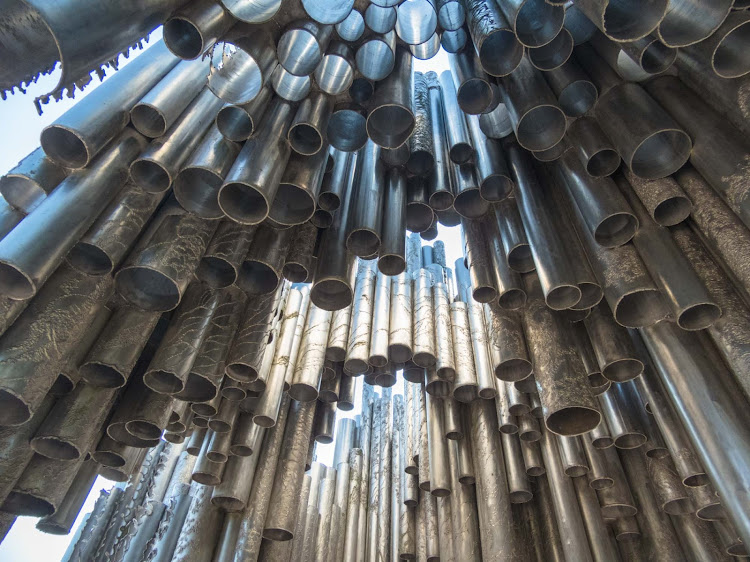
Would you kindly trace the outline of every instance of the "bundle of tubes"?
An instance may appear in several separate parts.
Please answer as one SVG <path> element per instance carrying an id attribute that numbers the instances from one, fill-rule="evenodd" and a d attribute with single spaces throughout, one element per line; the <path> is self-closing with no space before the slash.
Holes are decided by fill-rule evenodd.
<path id="1" fill-rule="evenodd" d="M 747 556 L 750 533 L 750 5 L 745 0 L 198 0 L 8 0 L 0 14 L 0 89 L 4 98 L 60 66 L 58 87 L 35 101 L 37 108 L 89 85 L 92 71 L 107 79 L 42 131 L 39 146 L 0 180 L 0 536 L 5 537 L 18 516 L 36 516 L 40 532 L 68 535 L 99 474 L 118 484 L 101 495 L 70 541 L 65 561 L 365 561 L 408 560 L 715 561 Z M 460 227 L 463 256 L 451 265 L 437 227 Z M 163 36 L 118 71 L 118 61 L 162 25 Z M 422 73 L 415 69 L 442 50 L 448 53 L 449 70 Z M 315 460 L 317 443 L 336 447 L 331 467 Z M 356 418 L 335 418 L 362 405 Z"/>

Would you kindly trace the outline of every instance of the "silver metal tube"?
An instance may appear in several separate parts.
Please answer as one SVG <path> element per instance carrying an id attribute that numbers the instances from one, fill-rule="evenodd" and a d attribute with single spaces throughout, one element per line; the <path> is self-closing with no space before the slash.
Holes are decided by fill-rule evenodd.
<path id="1" fill-rule="evenodd" d="M 428 40 L 437 30 L 438 20 L 436 5 L 434 0 L 410 0 L 407 2 L 399 3 L 396 8 L 397 18 L 395 24 L 395 30 L 399 38 L 405 43 L 409 45 L 418 45 Z"/>
<path id="2" fill-rule="evenodd" d="M 6 174 L 0 178 L 0 192 L 5 200 L 20 213 L 19 222 L 22 216 L 30 213 L 66 178 L 69 173 L 67 169 L 53 161 L 45 155 L 43 149 L 39 147 L 24 158 Z M 11 229 L 2 228 L 3 236 Z"/>
<path id="3" fill-rule="evenodd" d="M 562 28 L 564 17 L 564 7 L 558 3 L 523 0 L 514 0 L 499 6 L 501 10 L 513 29 L 519 42 L 526 47 L 538 47 L 549 43 L 558 33 Z"/>
<path id="4" fill-rule="evenodd" d="M 232 141 L 240 142 L 248 139 L 256 133 L 268 107 L 273 92 L 269 85 L 265 85 L 251 102 L 240 105 L 226 105 L 219 110 L 216 119 L 216 126 L 224 137 Z"/>
<path id="5" fill-rule="evenodd" d="M 616 447 L 626 449 L 639 447 L 645 442 L 646 436 L 638 425 L 637 420 L 631 409 L 637 405 L 633 404 L 627 383 L 621 383 L 612 386 L 608 391 L 597 396 L 604 417 L 610 430 L 610 434 Z"/>
<path id="6" fill-rule="evenodd" d="M 611 39 L 617 41 L 632 41 L 642 38 L 656 29 L 667 13 L 668 2 L 662 1 L 650 3 L 638 2 L 633 4 L 623 5 L 613 3 L 603 0 L 585 0 L 577 8 L 604 33 Z M 637 13 L 637 23 L 632 21 Z"/>
<path id="7" fill-rule="evenodd" d="M 542 459 L 540 447 L 537 441 L 520 440 L 521 451 L 527 476 L 534 477 L 543 475 L 546 471 L 546 468 Z"/>
<path id="8" fill-rule="evenodd" d="M 494 93 L 491 80 L 481 67 L 479 57 L 470 51 L 464 50 L 457 53 L 449 53 L 448 57 L 457 97 L 457 102 L 462 111 L 468 115 L 476 115 L 484 113 L 493 108 Z"/>
<path id="9" fill-rule="evenodd" d="M 532 492 L 523 460 L 521 447 L 521 443 L 517 435 L 500 432 L 506 471 L 508 481 L 509 495 L 510 502 L 514 504 L 525 503 L 532 500 Z"/>
<path id="10" fill-rule="evenodd" d="M 390 319 L 391 279 L 381 272 L 379 270 L 376 275 L 375 290 L 373 296 L 373 308 L 372 327 L 370 332 L 369 351 L 368 363 L 374 367 L 385 367 L 388 362 L 388 347 L 389 341 Z"/>
<path id="11" fill-rule="evenodd" d="M 412 110 L 411 94 L 412 90 L 412 55 L 405 48 L 395 48 L 395 68 L 386 78 L 377 84 L 371 102 L 372 109 L 367 119 L 367 132 L 372 141 L 384 148 L 396 148 L 408 140 L 414 129 L 415 122 Z"/>
<path id="12" fill-rule="evenodd" d="M 589 468 L 581 441 L 579 436 L 568 437 L 559 435 L 557 438 L 561 464 L 566 475 L 572 478 L 585 475 L 589 472 Z"/>
<path id="13" fill-rule="evenodd" d="M 609 310 L 603 303 L 592 309 L 591 313 L 583 322 L 602 375 L 611 381 L 621 383 L 632 379 L 643 373 L 644 365 L 639 358 L 626 330 L 616 323 Z"/>
<path id="14" fill-rule="evenodd" d="M 547 72 L 560 67 L 566 63 L 570 57 L 573 51 L 574 43 L 573 37 L 568 30 L 562 28 L 552 40 L 545 45 L 538 47 L 530 48 L 528 52 L 529 59 L 533 66 L 538 69 Z"/>
<path id="15" fill-rule="evenodd" d="M 380 156 L 380 147 L 373 142 L 369 142 L 360 154 L 362 160 L 358 162 L 358 171 L 357 178 L 352 185 L 352 210 L 347 228 L 346 248 L 359 257 L 365 258 L 377 254 L 381 244 L 381 231 L 383 219 L 383 202 L 386 187 L 384 166 Z"/>
<path id="16" fill-rule="evenodd" d="M 432 296 L 432 287 L 433 283 L 431 274 L 426 270 L 421 269 L 415 274 L 414 284 L 413 331 L 414 335 L 413 350 L 413 362 L 421 367 L 430 368 L 434 367 L 436 363 L 435 344 L 435 329 L 434 306 Z"/>
<path id="17" fill-rule="evenodd" d="M 597 88 L 582 68 L 574 60 L 570 59 L 559 67 L 544 73 L 544 77 L 554 93 L 557 97 L 559 104 L 568 117 L 578 117 L 584 115 L 594 106 L 598 97 Z M 566 16 L 574 11 L 576 7 L 572 6 L 566 10 Z M 568 132 L 572 133 L 571 126 Z M 582 18 L 587 21 L 585 17 Z"/>
<path id="18" fill-rule="evenodd" d="M 445 426 L 442 400 L 428 393 L 426 397 L 427 413 L 427 436 L 430 461 L 430 490 L 432 495 L 438 497 L 444 497 L 451 494 L 448 458 L 448 444 L 445 435 Z"/>
<path id="19" fill-rule="evenodd" d="M 210 49 L 231 27 L 236 22 L 222 5 L 215 3 L 210 0 L 201 0 L 183 7 L 172 14 L 164 23 L 163 35 L 165 43 L 171 52 L 182 59 L 191 60 L 196 59 Z"/>
<path id="20" fill-rule="evenodd" d="M 221 483 L 215 486 L 211 498 L 212 504 L 230 513 L 243 511 L 247 506 L 259 458 L 265 430 L 261 428 L 255 435 L 254 447 L 255 453 L 248 456 L 239 456 L 233 455 L 229 457 L 221 477 Z"/>
<path id="21" fill-rule="evenodd" d="M 520 316 L 495 305 L 485 305 L 485 316 L 488 321 L 487 325 L 490 332 L 490 353 L 493 358 L 493 367 L 495 376 L 502 381 L 514 382 L 525 379 L 532 374 L 532 365 L 529 357 Z"/>
<path id="22" fill-rule="evenodd" d="M 326 350 L 326 359 L 338 362 L 345 360 L 352 310 L 352 305 L 346 306 L 346 308 L 333 312 L 331 319 L 331 325 Z"/>
<path id="23" fill-rule="evenodd" d="M 451 161 L 457 164 L 463 164 L 468 162 L 473 158 L 474 150 L 471 144 L 469 132 L 462 111 L 458 105 L 453 79 L 450 71 L 445 71 L 440 74 L 439 81 L 440 87 L 443 93 L 443 114 L 447 136 L 448 155 Z"/>
<path id="24" fill-rule="evenodd" d="M 321 374 L 325 357 L 326 346 L 328 341 L 332 313 L 311 304 L 308 310 L 306 322 L 302 335 L 298 354 L 294 365 L 291 386 L 289 393 L 294 400 L 307 402 L 315 400 L 318 396 L 318 390 L 321 380 Z"/>
<path id="25" fill-rule="evenodd" d="M 237 285 L 244 291 L 250 295 L 273 293 L 278 287 L 282 280 L 282 271 L 290 245 L 294 240 L 295 231 L 290 228 L 279 230 L 265 223 L 257 229 L 247 254 L 238 273 Z"/>
<path id="26" fill-rule="evenodd" d="M 461 402 L 468 403 L 478 396 L 478 386 L 474 360 L 469 317 L 467 311 L 467 304 L 459 301 L 455 301 L 450 304 L 452 333 L 454 357 L 456 361 L 456 376 L 454 381 L 452 394 L 455 399 Z"/>
<path id="27" fill-rule="evenodd" d="M 750 20 L 747 13 L 742 11 L 732 11 L 723 21 L 713 33 L 707 29 L 702 34 L 706 38 L 700 43 L 686 49 L 689 54 L 709 64 L 715 74 L 720 77 L 726 79 L 736 78 L 746 75 L 750 70 L 745 58 L 747 46 L 747 25 Z M 716 6 L 717 12 L 726 14 L 726 5 Z M 702 24 L 706 25 L 711 20 L 707 18 Z"/>
<path id="28" fill-rule="evenodd" d="M 518 65 L 523 55 L 523 46 L 519 42 L 503 14 L 495 3 L 484 0 L 471 0 L 465 3 L 466 17 L 472 41 L 484 71 L 494 76 L 504 76 L 511 73 Z"/>
<path id="29" fill-rule="evenodd" d="M 376 277 L 374 262 L 360 260 L 355 291 L 345 363 L 346 371 L 357 374 L 362 374 L 366 371 L 370 354 L 369 349 L 373 318 Z"/>

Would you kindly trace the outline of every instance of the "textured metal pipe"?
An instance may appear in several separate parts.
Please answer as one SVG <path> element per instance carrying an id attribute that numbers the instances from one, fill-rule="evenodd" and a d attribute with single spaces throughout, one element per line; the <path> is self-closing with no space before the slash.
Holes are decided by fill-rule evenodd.
<path id="1" fill-rule="evenodd" d="M 196 271 L 196 276 L 208 285 L 215 288 L 228 287 L 236 282 L 239 270 L 251 244 L 256 230 L 253 226 L 245 226 L 230 220 L 225 220 L 220 223 L 203 255 Z"/>
<path id="2" fill-rule="evenodd" d="M 366 26 L 374 32 L 383 34 L 388 33 L 394 30 L 397 20 L 397 12 L 395 7 L 391 6 L 382 6 L 375 4 L 371 4 L 366 8 L 364 17 Z"/>
<path id="3" fill-rule="evenodd" d="M 309 301 L 305 296 L 306 289 L 293 288 L 290 293 L 285 306 L 275 354 L 268 377 L 265 389 L 254 412 L 253 422 L 262 427 L 272 427 L 276 425 L 280 409 L 283 404 L 284 387 L 288 365 L 296 359 L 292 355 L 295 338 L 295 330 L 298 322 L 304 321 Z"/>
<path id="4" fill-rule="evenodd" d="M 464 434 L 462 427 L 461 414 L 462 410 L 458 402 L 454 399 L 450 397 L 447 397 L 442 400 L 444 413 L 444 435 L 446 439 L 453 440 L 463 440 Z"/>
<path id="5" fill-rule="evenodd" d="M 332 315 L 330 331 L 326 349 L 326 359 L 338 362 L 345 360 L 352 310 L 352 305 L 334 312 Z"/>
<path id="6" fill-rule="evenodd" d="M 545 474 L 546 468 L 542 459 L 540 447 L 537 441 L 520 440 L 521 450 L 523 461 L 525 467 L 526 475 L 532 477 L 536 477 Z"/>
<path id="7" fill-rule="evenodd" d="M 693 514 L 695 510 L 689 492 L 683 485 L 675 470 L 674 465 L 669 456 L 662 458 L 649 458 L 645 459 L 646 464 L 653 490 L 661 510 L 670 515 L 682 515 Z"/>
<path id="8" fill-rule="evenodd" d="M 603 519 L 600 513 L 600 507 L 595 492 L 589 488 L 584 477 L 578 477 L 572 479 L 576 494 L 581 514 L 591 550 L 592 559 L 598 562 L 603 562 L 607 560 L 614 560 L 618 558 L 616 546 L 610 539 Z"/>
<path id="9" fill-rule="evenodd" d="M 412 79 L 413 83 L 412 102 L 414 113 L 415 125 L 414 130 L 408 141 L 408 145 L 401 145 L 408 149 L 408 159 L 405 163 L 407 170 L 414 174 L 421 175 L 427 175 L 434 168 L 437 155 L 433 138 L 430 133 L 432 132 L 432 124 L 430 120 L 433 111 L 431 105 L 431 98 L 429 93 L 430 81 L 428 77 L 420 72 L 414 72 Z"/>
<path id="10" fill-rule="evenodd" d="M 440 74 L 439 82 L 443 95 L 443 114 L 447 136 L 448 154 L 451 161 L 457 164 L 463 164 L 468 162 L 474 157 L 474 150 L 471 144 L 469 132 L 463 113 L 458 105 L 456 92 L 451 72 L 446 70 Z"/>
<path id="11" fill-rule="evenodd" d="M 249 294 L 264 294 L 273 293 L 278 287 L 282 280 L 282 271 L 287 254 L 294 237 L 295 231 L 289 228 L 282 230 L 275 229 L 269 225 L 265 224 L 259 227 L 254 236 L 248 252 L 245 257 L 238 275 L 237 285 Z"/>
<path id="12" fill-rule="evenodd" d="M 427 415 L 427 436 L 430 461 L 429 465 L 430 475 L 430 490 L 432 495 L 438 497 L 444 497 L 451 494 L 450 481 L 450 468 L 448 462 L 448 445 L 445 435 L 445 426 L 442 400 L 426 393 Z"/>
<path id="13" fill-rule="evenodd" d="M 469 318 L 467 310 L 468 304 L 458 301 L 450 303 L 452 333 L 454 357 L 456 361 L 456 376 L 454 381 L 452 394 L 455 399 L 461 402 L 468 403 L 475 399 L 478 394 L 478 386 L 475 368 Z"/>
<path id="14" fill-rule="evenodd" d="M 308 312 L 299 350 L 293 372 L 291 387 L 289 393 L 294 400 L 308 402 L 318 398 L 318 393 L 329 334 L 331 321 L 331 312 L 319 308 L 311 303 Z"/>
<path id="15" fill-rule="evenodd" d="M 219 110 L 216 119 L 216 125 L 223 136 L 229 140 L 240 142 L 248 139 L 256 133 L 268 107 L 273 93 L 272 89 L 266 84 L 251 102 L 240 105 L 226 105 Z"/>
<path id="16" fill-rule="evenodd" d="M 648 2 L 638 2 L 631 4 L 626 4 L 604 0 L 585 0 L 576 7 L 609 38 L 615 41 L 634 41 L 647 35 L 657 28 L 666 15 L 668 7 L 666 1 Z"/>
<path id="17" fill-rule="evenodd" d="M 501 91 L 503 101 L 508 110 L 513 127 L 520 145 L 529 150 L 539 151 L 549 149 L 562 140 L 566 130 L 565 115 L 557 104 L 557 100 L 537 69 L 532 66 L 528 59 L 524 58 L 516 70 L 512 74 L 501 79 Z"/>
<path id="18" fill-rule="evenodd" d="M 534 417 L 528 412 L 524 412 L 518 413 L 517 418 L 519 438 L 524 441 L 534 442 L 539 441 L 541 437 L 540 426 L 536 418 Z M 512 389 L 511 385 L 506 385 L 506 389 Z M 528 409 L 528 405 L 524 405 L 527 409 Z M 512 406 L 512 402 L 509 399 L 509 401 Z"/>
<path id="19" fill-rule="evenodd" d="M 289 73 L 295 76 L 304 76 L 312 74 L 322 59 L 333 31 L 333 26 L 321 25 L 314 21 L 306 20 L 298 20 L 289 24 L 279 38 L 276 47 L 276 53 L 279 64 Z"/>
<path id="20" fill-rule="evenodd" d="M 251 382 L 259 377 L 265 350 L 268 343 L 276 307 L 276 301 L 280 298 L 282 287 L 279 287 L 276 292 L 271 294 L 254 296 L 249 299 L 226 361 L 226 375 L 240 382 Z"/>
<path id="21" fill-rule="evenodd" d="M 682 517 L 672 517 L 672 522 L 683 546 L 683 551 L 689 553 L 691 560 L 699 561 L 720 560 L 730 558 L 723 553 L 715 528 L 710 523 L 691 516 L 686 516 Z"/>
<path id="22" fill-rule="evenodd" d="M 212 429 L 210 436 L 208 447 L 205 453 L 206 458 L 213 463 L 226 463 L 229 457 L 229 447 L 231 443 L 231 432 L 218 432 Z"/>
<path id="23" fill-rule="evenodd" d="M 511 522 L 511 505 L 507 489 L 505 469 L 502 457 L 502 449 L 498 440 L 496 416 L 491 403 L 485 400 L 474 400 L 470 406 L 470 431 L 476 478 L 476 499 L 483 560 L 502 560 L 519 555 L 521 547 Z"/>
<path id="24" fill-rule="evenodd" d="M 217 222 L 209 222 L 189 214 L 165 216 L 149 240 L 142 239 L 116 275 L 115 283 L 118 293 L 132 304 L 144 310 L 159 311 L 171 310 L 177 307 L 198 264 L 218 224 Z"/>
<path id="25" fill-rule="evenodd" d="M 392 401 L 390 390 L 384 389 L 381 399 L 383 403 L 382 407 L 381 430 L 381 446 L 378 507 L 377 512 L 377 525 L 379 530 L 376 547 L 377 559 L 382 560 L 387 560 L 390 552 L 391 509 L 392 460 L 392 444 L 394 437 L 394 430 L 393 417 L 400 410 L 401 417 L 403 413 L 403 402 L 396 400 Z"/>
<path id="26" fill-rule="evenodd" d="M 412 232 L 419 233 L 427 232 L 432 226 L 435 220 L 435 214 L 429 204 L 429 189 L 427 181 L 423 178 L 414 176 L 407 179 L 406 228 Z"/>
<path id="27" fill-rule="evenodd" d="M 475 152 L 475 158 L 478 178 L 480 182 L 480 192 L 483 198 L 492 202 L 501 201 L 511 194 L 514 188 L 505 157 L 499 145 L 493 140 L 486 138 L 480 127 L 479 118 L 472 116 L 467 116 L 466 120 Z"/>
<path id="28" fill-rule="evenodd" d="M 196 59 L 212 47 L 231 27 L 235 21 L 221 5 L 210 0 L 202 0 L 184 6 L 171 15 L 164 25 L 163 33 L 165 43 L 171 52 L 182 59 L 191 60 Z"/>
<path id="29" fill-rule="evenodd" d="M 430 368 L 436 366 L 435 333 L 435 324 L 434 305 L 432 295 L 432 288 L 433 284 L 432 275 L 426 270 L 421 269 L 415 274 L 414 284 L 413 332 L 414 336 L 413 347 L 413 362 L 421 367 Z"/>
<path id="30" fill-rule="evenodd" d="M 435 315 L 434 324 L 435 332 L 435 350 L 436 362 L 435 367 L 438 376 L 451 382 L 455 381 L 457 364 L 454 358 L 454 350 L 451 317 L 450 299 L 446 285 L 439 280 L 433 286 L 432 292 Z"/>
<path id="31" fill-rule="evenodd" d="M 495 376 L 504 381 L 513 382 L 525 379 L 532 374 L 532 365 L 528 355 L 521 319 L 517 314 L 504 310 L 500 306 L 490 305 L 488 309 L 491 321 L 490 342 L 490 351 L 493 356 L 497 356 L 498 361 L 494 361 L 493 365 Z"/>
<path id="32" fill-rule="evenodd" d="M 666 301 L 678 325 L 684 330 L 699 330 L 709 327 L 721 314 L 721 310 L 712 300 L 707 290 L 692 268 L 689 262 L 679 250 L 666 229 L 658 226 L 650 218 L 645 208 L 640 202 L 626 180 L 618 177 L 618 184 L 637 215 L 641 226 L 633 241 L 651 275 L 666 297 Z"/>
<path id="33" fill-rule="evenodd" d="M 493 277 L 493 270 L 487 245 L 488 236 L 482 231 L 482 222 L 463 218 L 461 224 L 466 262 L 468 266 L 471 283 L 471 298 L 478 303 L 488 303 L 496 300 L 498 296 Z"/>
<path id="34" fill-rule="evenodd" d="M 737 190 L 736 186 L 742 184 L 746 175 L 743 164 L 750 149 L 744 137 L 707 106 L 694 94 L 677 80 L 665 77 L 656 80 L 649 87 L 649 91 L 663 107 L 668 107 L 671 114 L 690 135 L 693 140 L 693 150 L 690 155 L 690 162 L 695 168 L 717 192 L 746 225 L 750 224 L 750 212 L 743 195 L 744 189 Z"/>
<path id="35" fill-rule="evenodd" d="M 574 342 L 558 316 L 546 308 L 542 299 L 540 283 L 535 279 L 527 279 L 527 291 L 529 302 L 524 318 L 524 326 L 532 362 L 536 366 L 535 375 L 545 415 L 545 422 L 548 428 L 561 435 L 574 435 L 586 432 L 597 426 L 601 418 L 588 385 L 585 370 L 579 357 L 573 352 Z"/>
<path id="36" fill-rule="evenodd" d="M 554 231 L 552 218 L 545 207 L 541 194 L 542 190 L 528 157 L 523 154 L 518 146 L 511 145 L 508 149 L 510 162 L 517 188 L 517 197 L 518 205 L 525 229 L 530 241 L 532 254 L 536 267 L 541 277 L 541 281 L 547 306 L 557 310 L 568 308 L 577 304 L 581 297 L 581 291 L 573 281 L 574 277 L 571 266 L 558 259 L 565 254 L 565 249 L 558 244 L 557 248 L 551 246 L 557 237 Z"/>
<path id="37" fill-rule="evenodd" d="M 441 47 L 447 52 L 458 52 L 464 48 L 468 40 L 468 35 L 463 27 L 453 31 L 444 30 L 441 36 Z"/>
<path id="38" fill-rule="evenodd" d="M 275 99 L 264 117 L 260 127 L 261 133 L 247 141 L 227 174 L 218 195 L 219 207 L 231 219 L 244 224 L 258 224 L 266 218 L 278 191 L 280 182 L 291 151 L 285 139 L 293 116 L 293 109 L 290 103 L 282 99 Z"/>
<path id="39" fill-rule="evenodd" d="M 377 84 L 371 102 L 372 109 L 367 118 L 367 134 L 373 142 L 384 148 L 396 148 L 408 140 L 414 129 L 415 124 L 411 101 L 412 83 L 412 56 L 408 51 L 398 47 L 395 51 L 395 63 L 393 71 L 383 80 Z"/>
<path id="40" fill-rule="evenodd" d="M 344 366 L 349 373 L 362 374 L 366 371 L 370 354 L 369 348 L 374 314 L 374 300 L 376 277 L 374 263 L 369 261 L 360 261 L 355 292 L 345 361 Z"/>
<path id="41" fill-rule="evenodd" d="M 511 73 L 518 65 L 523 54 L 523 47 L 519 42 L 507 21 L 496 4 L 486 0 L 472 0 L 465 3 L 466 17 L 472 40 L 484 71 L 494 76 L 503 76 Z"/>
<path id="42" fill-rule="evenodd" d="M 668 177 L 657 180 L 645 180 L 637 177 L 628 170 L 623 171 L 628 182 L 654 221 L 661 226 L 674 226 L 687 218 L 693 210 L 693 204 L 677 181 L 673 177 Z M 697 175 L 694 171 L 686 171 L 680 177 L 691 178 L 690 174 Z M 696 185 L 689 180 L 684 183 Z M 700 213 L 701 209 L 695 209 L 695 213 Z M 702 178 L 698 180 L 704 185 Z"/>
<path id="43" fill-rule="evenodd" d="M 739 505 L 742 501 L 743 492 L 736 485 L 737 474 L 733 464 L 726 464 L 726 455 L 729 451 L 721 448 L 722 439 L 730 438 L 733 443 L 731 450 L 736 463 L 744 453 L 745 425 L 741 421 L 745 413 L 737 396 L 736 383 L 728 376 L 728 372 L 717 363 L 710 367 L 711 357 L 706 348 L 700 356 L 696 351 L 698 345 L 693 334 L 679 331 L 665 321 L 640 332 L 656 365 L 660 377 L 675 405 L 678 413 L 706 469 L 723 500 L 729 516 L 743 538 L 748 521 L 746 515 Z M 706 392 L 701 396 L 712 396 L 712 404 L 702 402 L 700 406 L 687 405 L 684 401 L 684 385 L 688 385 L 692 392 Z M 713 410 L 721 402 L 724 413 L 715 418 Z M 707 388 L 704 373 L 712 372 L 712 384 Z M 673 376 L 677 372 L 681 373 L 679 384 Z M 729 396 L 733 396 L 731 403 L 725 403 Z"/>
<path id="44" fill-rule="evenodd" d="M 372 324 L 370 332 L 369 351 L 368 363 L 374 367 L 382 368 L 386 366 L 388 361 L 389 326 L 390 308 L 391 286 L 391 279 L 379 271 L 376 275 L 375 290 L 373 294 L 373 307 Z"/>
<path id="45" fill-rule="evenodd" d="M 521 503 L 525 503 L 532 500 L 532 493 L 523 460 L 521 447 L 521 443 L 517 435 L 500 432 L 506 471 L 508 480 L 509 496 L 510 502 L 516 504 Z"/>
<path id="46" fill-rule="evenodd" d="M 356 42 L 361 38 L 365 31 L 365 22 L 361 12 L 357 9 L 351 9 L 346 17 L 335 25 L 336 32 L 342 40 L 349 42 Z"/>
<path id="47" fill-rule="evenodd" d="M 265 538 L 277 541 L 287 541 L 293 539 L 297 512 L 297 504 L 302 486 L 304 474 L 304 461 L 308 445 L 316 404 L 312 402 L 303 403 L 295 402 L 290 407 L 284 438 L 281 444 L 275 479 L 269 502 L 269 507 L 264 524 L 263 533 Z"/>

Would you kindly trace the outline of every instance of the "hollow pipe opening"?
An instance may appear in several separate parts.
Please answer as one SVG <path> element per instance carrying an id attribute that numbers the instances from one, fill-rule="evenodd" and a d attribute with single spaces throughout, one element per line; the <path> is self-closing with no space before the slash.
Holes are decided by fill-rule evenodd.
<path id="1" fill-rule="evenodd" d="M 74 131 L 59 125 L 50 125 L 43 130 L 40 137 L 40 143 L 45 153 L 50 159 L 63 166 L 70 168 L 83 168 L 88 164 L 92 156 L 89 151 L 83 139 Z"/>
<path id="2" fill-rule="evenodd" d="M 216 118 L 216 124 L 221 134 L 226 138 L 230 140 L 240 142 L 248 139 L 253 135 L 255 127 L 252 117 L 244 110 L 237 106 L 229 105 L 222 108 L 219 112 Z"/>
<path id="3" fill-rule="evenodd" d="M 664 130 L 654 132 L 636 148 L 629 163 L 630 170 L 637 176 L 646 179 L 656 179 L 668 176 L 680 169 L 689 159 L 692 148 L 692 142 L 689 136 L 682 130 Z"/>

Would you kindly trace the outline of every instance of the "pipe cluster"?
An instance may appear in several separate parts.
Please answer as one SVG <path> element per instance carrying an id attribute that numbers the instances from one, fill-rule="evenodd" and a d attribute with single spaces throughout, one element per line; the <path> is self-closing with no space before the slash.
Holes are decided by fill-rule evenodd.
<path id="1" fill-rule="evenodd" d="M 0 14 L 0 90 L 4 95 L 61 65 L 60 84 L 36 105 L 82 88 L 162 23 L 164 36 L 42 130 L 39 146 L 0 181 L 0 537 L 19 515 L 37 516 L 42 532 L 68 534 L 98 474 L 119 483 L 101 496 L 71 542 L 65 560 L 289 561 L 468 560 L 723 560 L 749 554 L 750 521 L 750 3 L 740 0 L 259 0 L 9 0 Z M 460 226 L 463 255 L 449 268 L 444 245 L 437 226 Z M 423 73 L 415 68 L 443 49 L 450 69 Z M 316 462 L 315 443 L 336 443 L 332 467 Z M 335 419 L 362 402 L 357 419 Z"/>

